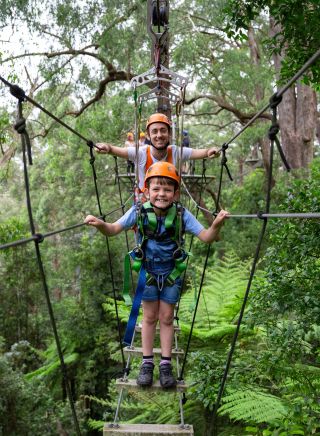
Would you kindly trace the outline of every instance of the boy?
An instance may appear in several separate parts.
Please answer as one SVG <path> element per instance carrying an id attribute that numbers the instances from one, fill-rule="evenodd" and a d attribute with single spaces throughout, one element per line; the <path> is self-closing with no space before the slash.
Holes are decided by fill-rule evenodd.
<path id="1" fill-rule="evenodd" d="M 171 123 L 165 114 L 155 113 L 149 117 L 146 126 L 147 134 L 151 144 L 139 148 L 139 188 L 142 190 L 146 171 L 154 163 L 160 161 L 167 161 L 176 166 L 180 155 L 180 148 L 174 145 L 169 145 L 171 129 Z M 132 162 L 136 162 L 136 151 L 135 147 L 122 148 L 106 143 L 97 143 L 97 152 L 104 154 L 108 153 L 120 157 L 125 158 Z M 200 159 L 218 157 L 219 155 L 217 148 L 213 147 L 209 149 L 192 149 L 187 147 L 183 147 L 182 154 L 182 161 L 184 162 L 190 159 Z"/>
<path id="2" fill-rule="evenodd" d="M 176 386 L 176 380 L 172 373 L 171 360 L 171 354 L 174 330 L 173 325 L 175 304 L 178 302 L 181 288 L 181 281 L 179 277 L 172 281 L 169 277 L 175 267 L 175 261 L 173 256 L 178 247 L 174 235 L 179 217 L 171 213 L 177 210 L 174 202 L 178 199 L 178 191 L 180 180 L 177 170 L 173 165 L 167 162 L 159 162 L 154 164 L 148 169 L 145 179 L 145 194 L 149 202 L 142 206 L 149 211 L 143 215 L 143 229 L 139 229 L 141 241 L 141 230 L 148 238 L 141 243 L 144 254 L 143 263 L 149 277 L 142 296 L 143 306 L 142 337 L 143 360 L 137 380 L 137 384 L 141 386 L 151 386 L 153 381 L 153 347 L 156 325 L 159 319 L 160 328 L 161 360 L 159 369 L 161 386 L 165 388 Z M 212 243 L 217 236 L 225 218 L 229 215 L 227 211 L 221 210 L 210 227 L 206 230 L 189 211 L 184 209 L 182 213 L 182 224 L 183 232 L 187 232 L 196 236 L 205 243 Z M 108 236 L 113 236 L 137 223 L 136 210 L 133 206 L 127 213 L 114 223 L 107 223 L 91 215 L 86 216 L 85 223 L 97 227 L 99 231 Z M 150 231 L 150 223 L 153 218 L 155 223 L 154 232 Z M 171 215 L 171 227 L 165 218 Z"/>

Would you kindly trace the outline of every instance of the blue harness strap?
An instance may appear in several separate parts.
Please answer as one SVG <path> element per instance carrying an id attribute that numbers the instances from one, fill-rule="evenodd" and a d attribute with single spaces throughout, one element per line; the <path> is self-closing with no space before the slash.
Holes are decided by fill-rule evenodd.
<path id="1" fill-rule="evenodd" d="M 139 311 L 142 299 L 142 295 L 145 288 L 146 282 L 146 273 L 143 263 L 140 270 L 138 282 L 136 290 L 133 301 L 131 310 L 126 329 L 123 341 L 123 343 L 127 345 L 131 345 L 132 340 L 136 323 L 139 313 Z"/>

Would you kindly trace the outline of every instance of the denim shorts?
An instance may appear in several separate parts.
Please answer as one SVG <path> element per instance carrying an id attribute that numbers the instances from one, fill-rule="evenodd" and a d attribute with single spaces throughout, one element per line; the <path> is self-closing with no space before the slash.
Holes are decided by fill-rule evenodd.
<path id="1" fill-rule="evenodd" d="M 168 285 L 165 283 L 161 291 L 156 284 L 146 285 L 143 293 L 142 300 L 145 301 L 156 301 L 161 300 L 167 303 L 172 304 L 176 304 L 179 300 L 182 283 L 181 279 L 177 278 L 173 284 L 174 285 Z"/>

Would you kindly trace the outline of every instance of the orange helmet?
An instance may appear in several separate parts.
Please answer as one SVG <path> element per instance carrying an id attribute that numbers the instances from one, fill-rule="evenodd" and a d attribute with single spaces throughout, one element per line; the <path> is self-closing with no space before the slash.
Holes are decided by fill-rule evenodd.
<path id="1" fill-rule="evenodd" d="M 172 164 L 168 162 L 164 161 L 160 161 L 151 165 L 147 171 L 145 176 L 144 185 L 145 189 L 147 186 L 147 180 L 153 177 L 164 177 L 169 178 L 173 180 L 179 184 L 180 182 L 180 178 L 177 170 L 175 166 Z"/>
<path id="2" fill-rule="evenodd" d="M 127 139 L 129 140 L 133 140 L 134 136 L 132 132 L 128 132 L 127 135 Z"/>
<path id="3" fill-rule="evenodd" d="M 149 126 L 153 123 L 160 122 L 166 124 L 170 130 L 171 124 L 171 123 L 167 116 L 161 113 L 154 113 L 156 114 L 152 114 L 149 118 L 146 125 L 146 129 L 148 130 Z"/>

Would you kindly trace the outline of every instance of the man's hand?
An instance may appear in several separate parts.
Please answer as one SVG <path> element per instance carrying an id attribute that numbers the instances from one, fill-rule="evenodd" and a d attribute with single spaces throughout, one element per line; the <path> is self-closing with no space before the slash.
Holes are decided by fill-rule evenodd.
<path id="1" fill-rule="evenodd" d="M 220 151 L 215 147 L 210 147 L 212 148 L 208 149 L 207 153 L 207 157 L 210 158 L 216 158 L 220 156 Z"/>
<path id="2" fill-rule="evenodd" d="M 97 148 L 96 149 L 97 153 L 103 154 L 107 154 L 110 153 L 111 149 L 111 144 L 103 143 L 96 143 Z"/>

